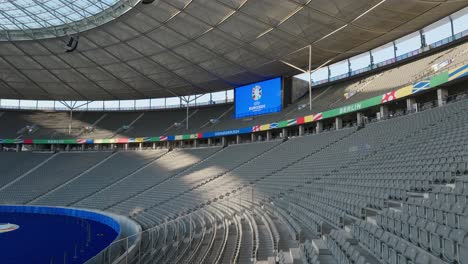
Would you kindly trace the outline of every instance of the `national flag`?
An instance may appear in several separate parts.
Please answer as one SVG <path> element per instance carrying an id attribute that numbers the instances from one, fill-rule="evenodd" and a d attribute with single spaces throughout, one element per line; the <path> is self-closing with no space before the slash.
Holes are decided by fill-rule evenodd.
<path id="1" fill-rule="evenodd" d="M 271 123 L 270 125 L 270 129 L 274 129 L 279 127 L 279 124 L 277 123 Z"/>
<path id="2" fill-rule="evenodd" d="M 305 118 L 304 117 L 300 117 L 296 119 L 296 124 L 300 125 L 305 123 Z"/>
<path id="3" fill-rule="evenodd" d="M 161 141 L 167 141 L 168 140 L 167 136 L 160 136 L 159 139 Z"/>
<path id="4" fill-rule="evenodd" d="M 306 123 L 313 122 L 314 120 L 314 115 L 308 115 L 303 117 L 304 119 L 304 123 Z"/>
<path id="5" fill-rule="evenodd" d="M 253 133 L 254 132 L 259 132 L 260 130 L 260 126 L 258 125 L 254 126 L 252 128 Z"/>
<path id="6" fill-rule="evenodd" d="M 86 139 L 77 139 L 77 144 L 85 144 L 86 143 Z"/>
<path id="7" fill-rule="evenodd" d="M 287 126 L 292 126 L 297 124 L 297 119 L 289 119 L 291 120 L 287 120 Z"/>
<path id="8" fill-rule="evenodd" d="M 383 95 L 381 101 L 381 103 L 384 103 L 392 101 L 396 99 L 396 90 L 389 92 Z"/>
<path id="9" fill-rule="evenodd" d="M 317 121 L 322 119 L 323 117 L 322 113 L 317 113 L 319 114 L 315 114 L 313 117 L 313 121 Z"/>
<path id="10" fill-rule="evenodd" d="M 129 139 L 127 138 L 117 138 L 117 143 L 128 143 L 129 141 Z"/>
<path id="11" fill-rule="evenodd" d="M 412 92 L 413 94 L 426 90 L 430 88 L 430 82 L 428 81 L 422 81 L 413 85 L 413 89 Z"/>

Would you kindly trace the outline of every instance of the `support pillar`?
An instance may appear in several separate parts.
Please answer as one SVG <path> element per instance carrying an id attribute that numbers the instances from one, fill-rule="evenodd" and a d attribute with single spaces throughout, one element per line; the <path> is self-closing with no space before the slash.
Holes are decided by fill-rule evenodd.
<path id="1" fill-rule="evenodd" d="M 142 150 L 143 148 L 143 144 L 141 141 L 139 144 L 139 150 Z"/>
<path id="2" fill-rule="evenodd" d="M 115 144 L 110 144 L 111 151 L 112 150 L 116 149 L 115 148 Z"/>
<path id="3" fill-rule="evenodd" d="M 194 140 L 194 148 L 197 148 L 198 146 L 198 140 Z"/>
<path id="4" fill-rule="evenodd" d="M 227 142 L 226 137 L 222 137 L 221 140 L 222 146 L 226 146 L 227 144 Z"/>
<path id="5" fill-rule="evenodd" d="M 415 103 L 416 105 L 416 100 L 413 98 L 408 98 L 406 99 L 407 107 L 407 112 L 412 112 L 416 110 L 418 110 L 414 108 Z"/>
<path id="6" fill-rule="evenodd" d="M 380 108 L 380 118 L 383 119 L 387 119 L 388 117 L 388 106 L 384 105 L 381 105 Z"/>
<path id="7" fill-rule="evenodd" d="M 360 126 L 363 124 L 363 117 L 362 113 L 358 112 L 356 113 L 357 125 Z"/>
<path id="8" fill-rule="evenodd" d="M 322 132 L 323 130 L 323 125 L 322 121 L 318 121 L 316 124 L 316 132 L 317 134 Z"/>
<path id="9" fill-rule="evenodd" d="M 240 135 L 236 135 L 236 144 L 240 144 L 241 143 L 241 139 Z"/>
<path id="10" fill-rule="evenodd" d="M 82 144 L 81 147 L 81 151 L 85 151 L 85 144 Z"/>
<path id="11" fill-rule="evenodd" d="M 286 128 L 283 128 L 282 130 L 282 134 L 283 138 L 287 138 L 288 136 L 288 132 Z"/>
<path id="12" fill-rule="evenodd" d="M 51 151 L 54 152 L 55 152 L 56 147 L 55 144 L 52 144 L 51 147 Z M 17 152 L 19 152 L 19 144 L 17 144 Z"/>
<path id="13" fill-rule="evenodd" d="M 268 130 L 266 133 L 266 140 L 269 141 L 270 141 L 272 137 L 271 130 Z"/>
<path id="14" fill-rule="evenodd" d="M 441 106 L 446 104 L 448 95 L 448 90 L 446 89 L 441 88 L 437 89 L 438 106 Z"/>
<path id="15" fill-rule="evenodd" d="M 126 150 L 128 150 L 128 143 L 125 143 L 124 148 Z"/>
<path id="16" fill-rule="evenodd" d="M 179 141 L 179 147 L 181 147 L 181 149 L 184 145 L 184 143 L 181 139 L 181 141 Z"/>
<path id="17" fill-rule="evenodd" d="M 156 149 L 156 142 L 153 142 L 152 144 L 152 148 L 153 150 Z"/>
<path id="18" fill-rule="evenodd" d="M 304 134 L 304 127 L 305 126 L 301 125 L 299 127 L 299 136 L 303 136 Z"/>
<path id="19" fill-rule="evenodd" d="M 335 120 L 335 126 L 336 130 L 341 129 L 342 129 L 343 124 L 342 123 L 342 118 L 340 117 L 336 117 Z"/>
<path id="20" fill-rule="evenodd" d="M 70 150 L 70 146 L 68 143 L 65 148 L 65 149 L 68 153 Z"/>
<path id="21" fill-rule="evenodd" d="M 170 141 L 167 141 L 166 144 L 167 149 L 170 149 L 171 148 L 171 144 Z"/>
<path id="22" fill-rule="evenodd" d="M 21 144 L 16 144 L 16 152 L 20 152 L 21 150 Z"/>
<path id="23" fill-rule="evenodd" d="M 212 138 L 208 138 L 208 146 L 211 146 L 212 144 Z"/>
<path id="24" fill-rule="evenodd" d="M 251 133 L 251 142 L 255 142 L 255 134 L 253 133 Z"/>

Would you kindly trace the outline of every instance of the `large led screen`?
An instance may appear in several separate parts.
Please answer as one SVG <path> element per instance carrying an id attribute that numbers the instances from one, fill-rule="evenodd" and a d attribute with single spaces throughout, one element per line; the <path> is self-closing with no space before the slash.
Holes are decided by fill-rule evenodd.
<path id="1" fill-rule="evenodd" d="M 282 111 L 282 84 L 281 77 L 269 80 L 240 87 L 235 89 L 235 118 L 242 118 Z"/>

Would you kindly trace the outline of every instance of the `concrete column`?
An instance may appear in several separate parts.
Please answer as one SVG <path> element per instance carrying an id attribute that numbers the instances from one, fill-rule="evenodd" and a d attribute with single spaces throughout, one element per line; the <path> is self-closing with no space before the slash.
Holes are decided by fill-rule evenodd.
<path id="1" fill-rule="evenodd" d="M 227 142 L 226 137 L 222 137 L 221 140 L 222 146 L 226 146 L 227 144 L 226 145 Z"/>
<path id="2" fill-rule="evenodd" d="M 356 118 L 358 126 L 362 125 L 362 121 L 364 120 L 362 120 L 363 116 L 362 113 L 358 112 L 356 114 Z"/>
<path id="3" fill-rule="evenodd" d="M 416 104 L 416 100 L 413 98 L 407 98 L 406 100 L 407 106 L 407 110 L 408 112 L 412 112 L 414 110 L 416 109 L 413 109 L 413 105 Z"/>
<path id="4" fill-rule="evenodd" d="M 125 143 L 124 148 L 126 150 L 128 150 L 128 143 Z"/>
<path id="5" fill-rule="evenodd" d="M 65 149 L 66 149 L 67 152 L 71 151 L 70 150 L 70 146 L 71 145 L 67 144 Z"/>
<path id="6" fill-rule="evenodd" d="M 143 144 L 141 141 L 139 144 L 139 150 L 142 150 L 143 148 Z"/>
<path id="7" fill-rule="evenodd" d="M 342 129 L 343 124 L 342 123 L 342 118 L 340 117 L 336 117 L 335 120 L 335 127 L 338 131 L 338 129 Z"/>
<path id="8" fill-rule="evenodd" d="M 299 127 L 299 136 L 303 136 L 304 134 L 304 127 L 305 126 L 301 125 Z"/>
<path id="9" fill-rule="evenodd" d="M 21 145 L 20 144 L 16 144 L 16 152 L 20 152 L 21 150 Z"/>
<path id="10" fill-rule="evenodd" d="M 198 140 L 194 140 L 194 147 L 197 148 L 198 146 Z"/>
<path id="11" fill-rule="evenodd" d="M 51 151 L 54 152 L 56 148 L 55 144 L 52 144 L 51 147 Z M 19 150 L 19 144 L 17 144 L 17 153 Z"/>
<path id="12" fill-rule="evenodd" d="M 253 133 L 251 133 L 251 142 L 255 142 L 255 134 Z"/>
<path id="13" fill-rule="evenodd" d="M 380 108 L 380 113 L 381 119 L 387 119 L 388 117 L 388 106 L 384 105 L 381 105 Z"/>
<path id="14" fill-rule="evenodd" d="M 153 150 L 156 149 L 156 142 L 153 142 L 152 144 L 152 148 Z"/>
<path id="15" fill-rule="evenodd" d="M 447 101 L 448 91 L 449 90 L 440 88 L 438 89 L 437 90 L 438 106 L 442 106 L 442 105 L 446 104 Z"/>
<path id="16" fill-rule="evenodd" d="M 81 151 L 84 151 L 85 149 L 85 144 L 82 144 L 81 147 Z"/>
<path id="17" fill-rule="evenodd" d="M 241 143 L 241 139 L 240 135 L 236 135 L 236 144 L 240 144 Z"/>
<path id="18" fill-rule="evenodd" d="M 179 146 L 182 147 L 184 146 L 184 142 L 182 141 L 183 140 L 179 141 Z"/>
<path id="19" fill-rule="evenodd" d="M 286 128 L 283 128 L 282 131 L 283 138 L 287 138 L 288 136 L 288 132 Z"/>
<path id="20" fill-rule="evenodd" d="M 323 123 L 320 121 L 319 120 L 316 124 L 316 132 L 317 134 L 322 132 L 323 130 Z"/>
<path id="21" fill-rule="evenodd" d="M 208 138 L 208 145 L 211 146 L 212 144 L 212 138 Z"/>
<path id="22" fill-rule="evenodd" d="M 272 135 L 270 130 L 269 129 L 266 133 L 266 140 L 269 141 L 271 140 Z"/>
<path id="23" fill-rule="evenodd" d="M 170 141 L 167 141 L 166 144 L 167 149 L 170 149 L 171 145 Z"/>

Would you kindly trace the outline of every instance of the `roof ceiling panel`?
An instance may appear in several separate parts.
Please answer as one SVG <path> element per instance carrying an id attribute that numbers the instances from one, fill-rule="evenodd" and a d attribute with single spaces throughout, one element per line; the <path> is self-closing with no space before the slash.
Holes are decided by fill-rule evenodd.
<path id="1" fill-rule="evenodd" d="M 173 51 L 182 57 L 189 60 L 194 63 L 198 64 L 199 63 L 210 59 L 217 56 L 216 54 L 194 42 L 192 42 L 178 47 Z"/>
<path id="2" fill-rule="evenodd" d="M 285 1 L 267 0 L 160 0 L 148 5 L 140 4 L 128 11 L 128 6 L 122 9 L 128 12 L 101 26 L 80 32 L 78 48 L 72 52 L 66 52 L 69 36 L 76 33 L 61 31 L 58 38 L 10 42 L 0 40 L 0 88 L 0 98 L 11 97 L 35 99 L 39 98 L 56 99 L 123 99 L 183 95 L 222 90 L 235 84 L 244 84 L 269 78 L 276 75 L 293 74 L 297 71 L 279 62 L 283 60 L 304 68 L 308 62 L 307 50 L 300 49 L 312 44 L 312 65 L 319 65 L 330 59 L 335 62 L 377 47 L 420 29 L 448 15 L 468 6 L 468 0 L 444 1 L 388 0 L 358 19 L 361 14 L 382 0 L 289 0 Z M 329 35 L 344 25 L 348 26 Z"/>
<path id="3" fill-rule="evenodd" d="M 118 63 L 120 64 L 114 64 L 103 66 L 108 72 L 120 78 L 128 78 L 138 76 L 140 76 L 140 74 L 139 74 L 130 67 L 127 65 L 123 63 Z"/>
<path id="4" fill-rule="evenodd" d="M 244 42 L 250 42 L 256 39 L 260 35 L 270 28 L 269 26 L 255 19 L 241 13 L 237 12 L 219 26 L 220 30 L 227 32 L 231 35 L 240 40 Z"/>
<path id="5" fill-rule="evenodd" d="M 169 48 L 177 46 L 183 43 L 188 42 L 188 39 L 181 34 L 176 32 L 169 28 L 164 26 L 159 28 L 158 28 L 148 33 L 147 36 L 157 42 L 161 45 L 167 48 Z"/>
<path id="6" fill-rule="evenodd" d="M 166 49 L 165 48 L 149 38 L 149 37 L 143 35 L 127 42 L 127 44 L 137 50 L 142 54 L 147 56 L 156 54 L 164 51 Z"/>
<path id="7" fill-rule="evenodd" d="M 198 1 L 195 1 L 188 6 L 185 10 L 185 12 L 193 16 L 198 18 L 211 26 L 215 26 L 224 20 L 228 16 L 235 12 L 233 10 L 231 7 L 217 1 L 209 0 L 202 0 Z"/>
<path id="8" fill-rule="evenodd" d="M 256 0 L 252 1 L 248 1 L 244 4 L 240 10 L 245 13 L 251 17 L 259 20 L 273 27 L 278 25 L 285 19 L 294 13 L 300 6 L 299 4 L 292 1 L 282 1 L 260 0 Z"/>
<path id="9" fill-rule="evenodd" d="M 3 57 L 6 61 L 10 62 L 12 66 L 18 69 L 42 69 L 41 65 L 40 65 L 33 60 L 34 59 L 28 56 L 5 56 Z"/>
<path id="10" fill-rule="evenodd" d="M 114 23 L 105 25 L 101 28 L 113 36 L 121 41 L 123 41 L 131 39 L 136 37 L 140 35 L 141 33 L 130 26 L 122 22 L 118 21 Z"/>
<path id="11" fill-rule="evenodd" d="M 169 52 L 165 52 L 167 53 L 161 53 L 151 57 L 151 59 L 163 67 L 168 69 L 173 70 L 189 66 L 192 64 L 176 54 Z"/>
<path id="12" fill-rule="evenodd" d="M 105 49 L 114 56 L 123 61 L 132 60 L 144 56 L 140 54 L 139 51 L 125 43 L 120 43 L 115 45 L 114 45 L 107 48 Z"/>
<path id="13" fill-rule="evenodd" d="M 157 64 L 157 63 L 150 59 L 146 57 L 142 58 L 140 58 L 135 60 L 127 61 L 126 63 L 132 67 L 134 69 L 140 73 L 145 75 L 149 75 L 154 74 L 159 72 L 163 72 L 167 71 L 167 70 Z"/>
<path id="14" fill-rule="evenodd" d="M 55 55 L 50 55 L 48 56 L 33 56 L 32 58 L 45 68 L 49 69 L 53 69 L 70 68 L 66 61 L 63 60 L 59 57 Z"/>
<path id="15" fill-rule="evenodd" d="M 229 52 L 236 48 L 245 44 L 238 40 L 234 39 L 227 34 L 217 29 L 215 29 L 195 40 L 197 43 L 206 48 L 207 48 L 217 54 L 224 54 Z"/>
<path id="16" fill-rule="evenodd" d="M 150 5 L 140 6 L 139 11 L 161 23 L 166 21 L 170 19 L 180 13 L 180 10 L 162 1 L 154 1 L 156 2 Z"/>
<path id="17" fill-rule="evenodd" d="M 96 50 L 91 50 L 83 52 L 82 55 L 86 57 L 88 59 L 99 65 L 104 65 L 111 64 L 119 62 L 118 58 L 115 57 L 110 53 L 103 49 L 94 49 Z"/>
<path id="18" fill-rule="evenodd" d="M 185 13 L 182 13 L 172 19 L 167 23 L 167 27 L 171 28 L 174 31 L 179 33 L 183 35 L 187 38 L 192 39 L 198 37 L 213 27 Z"/>

